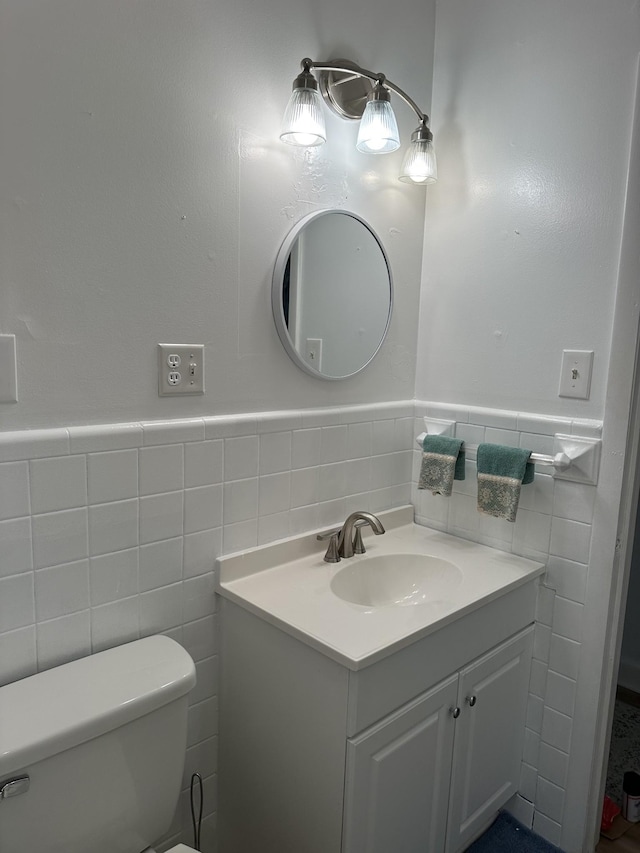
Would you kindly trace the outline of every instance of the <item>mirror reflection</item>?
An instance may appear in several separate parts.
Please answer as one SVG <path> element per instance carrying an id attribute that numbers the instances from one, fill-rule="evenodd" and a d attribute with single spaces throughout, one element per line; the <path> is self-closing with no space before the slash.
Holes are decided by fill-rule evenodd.
<path id="1" fill-rule="evenodd" d="M 280 250 L 274 272 L 272 295 L 272 306 L 277 329 L 286 350 L 300 368 L 313 375 L 328 379 L 348 378 L 361 370 L 373 359 L 383 342 L 390 320 L 392 305 L 392 284 L 389 264 L 383 247 L 373 230 L 360 217 L 344 211 L 329 210 L 313 213 L 301 220 L 291 231 Z"/>

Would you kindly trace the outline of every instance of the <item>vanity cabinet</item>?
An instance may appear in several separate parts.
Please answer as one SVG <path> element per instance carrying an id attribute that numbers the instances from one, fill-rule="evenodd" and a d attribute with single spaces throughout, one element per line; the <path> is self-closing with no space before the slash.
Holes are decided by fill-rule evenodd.
<path id="1" fill-rule="evenodd" d="M 397 848 L 405 853 L 460 853 L 490 824 L 500 807 L 517 791 L 522 751 L 537 586 L 535 581 L 520 586 L 368 665 L 356 661 L 351 668 L 301 641 L 283 628 L 227 599 L 221 599 L 221 659 L 219 765 L 219 842 L 225 853 L 289 853 L 386 853 Z"/>
<path id="2" fill-rule="evenodd" d="M 456 853 L 464 849 L 492 819 L 498 809 L 518 790 L 533 630 L 528 628 L 366 731 L 347 742 L 344 853 L 388 853 L 402 840 L 402 850 Z"/>

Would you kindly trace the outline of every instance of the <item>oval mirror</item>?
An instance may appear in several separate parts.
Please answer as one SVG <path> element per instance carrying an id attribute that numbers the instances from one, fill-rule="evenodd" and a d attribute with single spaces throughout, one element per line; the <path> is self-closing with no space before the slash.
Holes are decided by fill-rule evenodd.
<path id="1" fill-rule="evenodd" d="M 310 214 L 297 223 L 285 240 L 277 256 L 272 285 L 272 308 L 279 336 L 290 357 L 302 370 L 316 377 L 333 380 L 348 378 L 362 370 L 374 357 L 383 343 L 391 317 L 393 294 L 390 266 L 381 242 L 366 222 L 354 214 L 339 210 L 325 210 Z"/>

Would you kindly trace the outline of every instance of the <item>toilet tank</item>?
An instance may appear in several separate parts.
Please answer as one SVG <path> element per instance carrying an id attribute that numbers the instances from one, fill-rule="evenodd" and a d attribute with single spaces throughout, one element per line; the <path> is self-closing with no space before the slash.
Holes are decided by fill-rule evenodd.
<path id="1" fill-rule="evenodd" d="M 180 791 L 186 747 L 188 693 L 195 684 L 195 667 L 186 650 L 166 636 L 153 636 L 84 658 L 38 674 L 0 688 L 0 792 L 0 852 L 9 853 L 139 853 L 169 830 Z M 28 782 L 12 781 L 28 775 Z"/>

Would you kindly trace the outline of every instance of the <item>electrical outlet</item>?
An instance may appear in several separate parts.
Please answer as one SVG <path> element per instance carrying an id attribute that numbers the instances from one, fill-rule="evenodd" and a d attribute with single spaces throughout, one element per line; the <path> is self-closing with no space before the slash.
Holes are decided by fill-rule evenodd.
<path id="1" fill-rule="evenodd" d="M 593 351 L 580 351 L 564 350 L 563 354 L 559 389 L 558 396 L 571 397 L 581 399 L 589 399 L 593 357 Z"/>
<path id="2" fill-rule="evenodd" d="M 204 345 L 174 344 L 158 344 L 158 392 L 160 396 L 198 394 L 204 394 Z"/>

